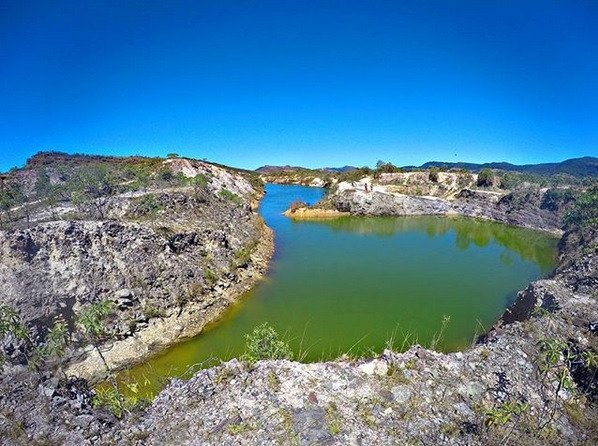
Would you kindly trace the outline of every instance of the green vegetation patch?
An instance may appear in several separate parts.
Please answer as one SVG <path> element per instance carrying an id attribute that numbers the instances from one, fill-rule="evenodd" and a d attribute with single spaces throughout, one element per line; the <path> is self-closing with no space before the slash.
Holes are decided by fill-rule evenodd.
<path id="1" fill-rule="evenodd" d="M 282 339 L 276 330 L 267 323 L 257 326 L 250 334 L 245 334 L 246 342 L 246 348 L 243 357 L 247 361 L 252 363 L 259 360 L 276 359 L 293 359 L 293 353 L 288 343 Z"/>
<path id="2" fill-rule="evenodd" d="M 598 183 L 596 183 L 578 198 L 575 202 L 571 210 L 566 213 L 564 221 L 567 226 L 594 226 L 598 225 Z"/>
<path id="3" fill-rule="evenodd" d="M 241 204 L 242 202 L 242 198 L 238 195 L 225 188 L 222 188 L 218 193 L 219 196 L 224 199 L 232 202 L 236 204 Z"/>

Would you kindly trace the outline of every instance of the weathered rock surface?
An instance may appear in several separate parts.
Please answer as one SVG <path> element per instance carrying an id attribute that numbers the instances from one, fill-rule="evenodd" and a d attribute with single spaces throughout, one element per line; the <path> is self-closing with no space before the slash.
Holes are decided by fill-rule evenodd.
<path id="1" fill-rule="evenodd" d="M 117 311 L 106 321 L 106 357 L 113 368 L 128 366 L 183 338 L 194 335 L 258 280 L 266 268 L 273 249 L 272 235 L 254 209 L 254 200 L 259 194 L 245 176 L 208 163 L 184 159 L 155 160 L 141 160 L 156 172 L 203 180 L 195 186 L 170 186 L 166 183 L 131 190 L 108 198 L 103 203 L 102 218 L 92 218 L 96 213 L 81 214 L 81 207 L 68 200 L 52 206 L 31 208 L 27 224 L 17 221 L 12 229 L 0 230 L 0 280 L 3 286 L 0 303 L 16 309 L 24 323 L 32 329 L 34 337 L 41 340 L 58 315 L 63 317 L 73 330 L 75 316 L 83 305 L 109 299 Z M 91 379 L 105 369 L 92 349 L 70 351 L 69 361 L 80 365 L 71 365 L 69 372 Z M 87 163 L 124 163 L 123 159 L 54 155 L 43 158 L 47 171 L 53 174 L 60 170 L 55 164 L 57 157 L 73 171 Z M 11 174 L 29 185 L 38 173 L 28 166 Z M 18 360 L 18 352 L 12 350 L 10 357 Z M 75 345 L 84 346 L 80 340 L 75 336 Z M 124 159 L 133 164 L 137 159 Z M 42 161 L 34 157 L 36 166 Z"/>
<path id="2" fill-rule="evenodd" d="M 118 420 L 105 409 L 95 409 L 92 404 L 93 393 L 86 381 L 81 379 L 60 380 L 47 374 L 42 375 L 31 373 L 24 369 L 15 368 L 6 371 L 0 382 L 0 446 L 23 445 L 87 445 L 102 444 L 102 436 L 118 425 Z"/>
<path id="3" fill-rule="evenodd" d="M 85 381 L 58 379 L 53 375 L 30 373 L 21 366 L 6 367 L 0 381 L 0 444 L 131 445 L 352 445 L 441 444 L 464 445 L 588 445 L 598 443 L 596 365 L 587 358 L 598 353 L 598 237 L 595 227 L 566 233 L 560 243 L 561 260 L 555 276 L 529 284 L 495 327 L 466 352 L 442 354 L 415 345 L 405 353 L 386 351 L 378 358 L 307 364 L 285 361 L 261 361 L 251 365 L 235 360 L 197 373 L 190 381 L 173 380 L 146 410 L 134 412 L 121 421 L 90 405 L 92 395 Z M 119 340 L 104 352 L 117 365 L 148 353 L 188 332 L 184 327 L 199 327 L 228 304 L 232 295 L 257 279 L 271 252 L 271 234 L 261 226 L 246 197 L 240 204 L 218 195 L 219 186 L 196 193 L 196 189 L 153 191 L 162 208 L 156 215 L 149 210 L 141 192 L 121 196 L 109 209 L 111 218 L 104 221 L 41 222 L 32 228 L 0 233 L 0 277 L 7 283 L 7 302 L 17 306 L 28 323 L 43 328 L 57 313 L 69 318 L 81 304 L 108 296 L 120 310 L 109 326 Z M 375 187 L 373 192 L 343 190 L 336 195 L 350 212 L 401 215 L 396 213 L 460 213 L 548 229 L 554 228 L 550 213 L 560 213 L 541 194 L 526 199 L 474 192 L 452 199 L 391 195 Z M 73 371 L 90 377 L 99 366 L 95 355 L 85 352 Z M 542 212 L 526 216 L 525 203 L 533 201 Z M 199 165 L 175 162 L 183 175 Z M 181 293 L 189 283 L 198 283 L 194 293 Z M 139 323 L 130 333 L 124 330 L 132 319 Z M 220 183 L 232 187 L 224 174 Z M 157 310 L 146 314 L 148 302 Z M 141 284 L 131 278 L 141 275 Z"/>

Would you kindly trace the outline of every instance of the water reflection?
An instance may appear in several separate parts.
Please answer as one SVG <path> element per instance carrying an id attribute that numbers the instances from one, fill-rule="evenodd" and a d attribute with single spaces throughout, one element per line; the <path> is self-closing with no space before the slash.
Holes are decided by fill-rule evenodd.
<path id="1" fill-rule="evenodd" d="M 505 248 L 500 257 L 502 263 L 506 265 L 512 265 L 513 261 L 512 255 L 509 251 L 515 252 L 523 259 L 535 262 L 545 271 L 550 270 L 555 262 L 555 249 L 557 242 L 556 238 L 547 237 L 545 233 L 512 226 L 500 223 L 462 217 L 444 216 L 373 217 L 352 216 L 328 220 L 306 221 L 293 221 L 297 225 L 313 225 L 326 227 L 335 232 L 348 232 L 368 236 L 391 237 L 399 233 L 417 232 L 425 234 L 431 238 L 453 234 L 455 247 L 462 251 L 466 250 L 472 245 L 483 248 L 493 243 Z"/>

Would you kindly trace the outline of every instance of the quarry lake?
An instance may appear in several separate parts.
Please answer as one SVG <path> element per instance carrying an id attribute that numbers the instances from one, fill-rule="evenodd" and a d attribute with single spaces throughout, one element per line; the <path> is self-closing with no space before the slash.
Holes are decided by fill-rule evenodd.
<path id="1" fill-rule="evenodd" d="M 275 231 L 275 254 L 266 278 L 199 336 L 170 348 L 158 356 L 128 372 L 131 377 L 145 383 L 151 391 L 158 389 L 161 377 L 182 376 L 198 368 L 195 364 L 213 365 L 215 361 L 239 357 L 244 353 L 245 335 L 262 322 L 268 322 L 289 341 L 299 359 L 309 361 L 335 358 L 345 353 L 355 356 L 380 352 L 391 342 L 397 350 L 415 342 L 427 347 L 440 331 L 443 318 L 451 317 L 436 348 L 443 351 L 453 351 L 466 348 L 476 336 L 490 327 L 529 282 L 550 273 L 556 265 L 556 239 L 546 234 L 492 222 L 453 217 L 416 216 L 410 217 L 342 217 L 334 220 L 295 222 L 282 215 L 292 201 L 300 199 L 310 204 L 319 200 L 324 193 L 323 189 L 298 186 L 268 184 L 259 210 L 267 225 Z"/>

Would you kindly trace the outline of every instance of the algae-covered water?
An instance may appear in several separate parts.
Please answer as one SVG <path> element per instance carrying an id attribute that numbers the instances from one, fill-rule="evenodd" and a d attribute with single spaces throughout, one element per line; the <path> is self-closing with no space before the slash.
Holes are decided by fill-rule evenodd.
<path id="1" fill-rule="evenodd" d="M 549 273 L 556 264 L 556 239 L 539 232 L 474 219 L 426 216 L 410 217 L 345 217 L 334 220 L 294 222 L 280 214 L 297 198 L 312 204 L 322 197 L 324 189 L 268 184 L 259 212 L 275 233 L 276 252 L 267 277 L 219 320 L 197 337 L 172 347 L 160 355 L 128 372 L 131 378 L 140 381 L 150 393 L 158 389 L 165 377 L 188 375 L 201 367 L 242 355 L 245 342 L 244 335 L 263 322 L 267 322 L 288 339 L 298 357 L 305 361 L 335 358 L 344 353 L 358 355 L 379 352 L 391 341 L 397 349 L 416 342 L 428 347 L 440 330 L 443 317 L 448 316 L 450 320 L 436 348 L 446 352 L 467 348 L 475 336 L 491 326 L 516 296 L 516 292 L 533 280 Z"/>

